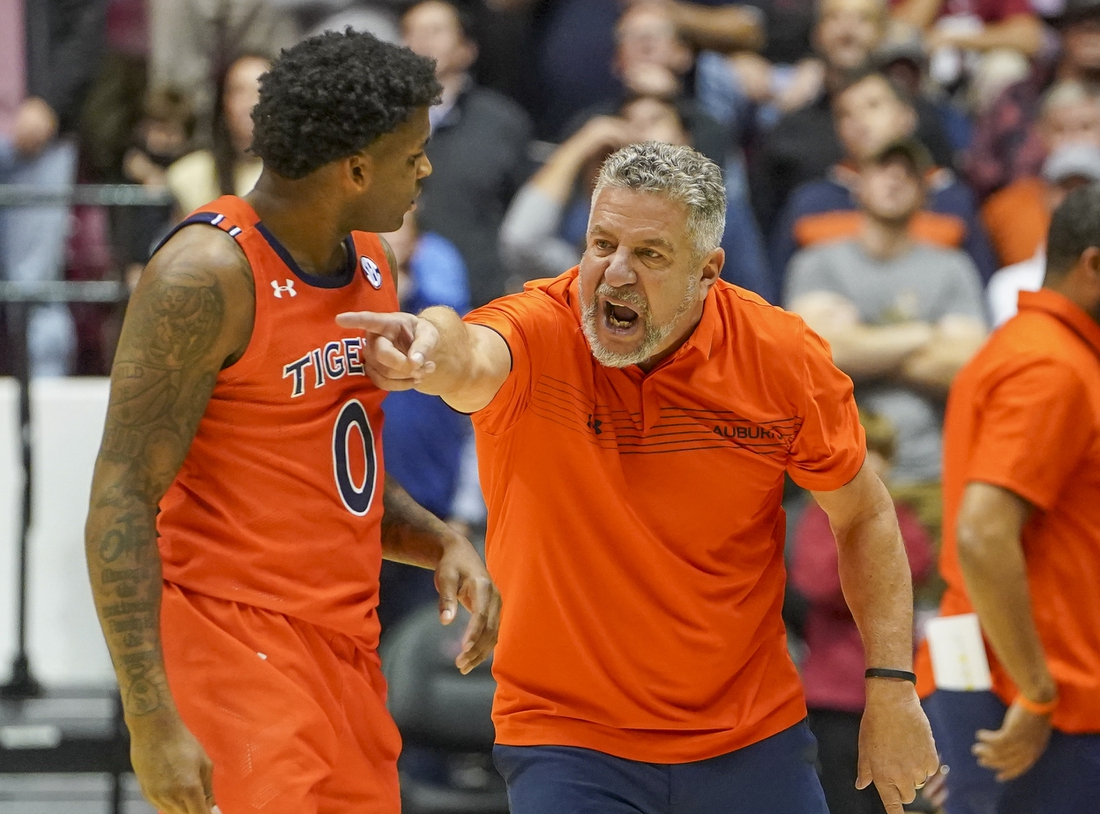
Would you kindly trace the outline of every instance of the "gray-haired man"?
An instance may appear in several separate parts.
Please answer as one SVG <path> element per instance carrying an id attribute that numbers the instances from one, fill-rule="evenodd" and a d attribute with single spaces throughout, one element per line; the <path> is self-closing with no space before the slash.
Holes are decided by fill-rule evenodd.
<path id="1" fill-rule="evenodd" d="M 871 675 L 862 735 L 861 785 L 875 782 L 891 814 L 897 814 L 937 765 L 931 735 L 911 683 L 911 604 L 909 574 L 890 498 L 876 475 L 862 466 L 865 449 L 848 378 L 832 365 L 827 347 L 796 317 L 720 280 L 725 197 L 719 168 L 692 149 L 651 143 L 626 147 L 608 158 L 596 183 L 584 257 L 577 268 L 477 310 L 464 321 L 446 308 L 411 314 L 344 314 L 339 322 L 366 331 L 364 362 L 379 386 L 438 394 L 457 409 L 473 413 L 489 519 L 487 558 L 505 605 L 495 665 L 496 762 L 507 780 L 514 814 L 599 811 L 603 814 L 826 814 L 801 689 L 787 651 L 780 611 L 783 587 L 783 473 L 813 492 L 830 517 L 840 546 L 843 587 L 862 631 Z"/>

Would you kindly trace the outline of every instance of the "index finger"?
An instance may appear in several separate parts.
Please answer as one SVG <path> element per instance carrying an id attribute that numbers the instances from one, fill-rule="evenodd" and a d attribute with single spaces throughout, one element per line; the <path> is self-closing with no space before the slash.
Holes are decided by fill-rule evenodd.
<path id="1" fill-rule="evenodd" d="M 400 327 L 400 321 L 395 318 L 395 313 L 382 313 L 366 311 L 359 312 L 344 312 L 337 315 L 335 319 L 336 323 L 342 327 L 362 330 L 369 333 L 384 334 Z"/>

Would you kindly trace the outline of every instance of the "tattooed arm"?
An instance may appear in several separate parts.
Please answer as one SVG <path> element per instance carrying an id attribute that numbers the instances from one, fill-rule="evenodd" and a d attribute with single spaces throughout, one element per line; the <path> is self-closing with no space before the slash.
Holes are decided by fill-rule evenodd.
<path id="1" fill-rule="evenodd" d="M 383 555 L 386 559 L 435 570 L 441 620 L 445 625 L 453 622 L 459 601 L 470 611 L 471 617 L 462 640 L 462 649 L 456 660 L 456 665 L 464 675 L 487 658 L 496 642 L 500 618 L 501 599 L 481 558 L 470 542 L 420 505 L 391 477 L 387 475 L 384 488 L 384 511 L 381 530 Z"/>
<path id="2" fill-rule="evenodd" d="M 207 812 L 212 804 L 209 758 L 181 722 L 166 681 L 160 638 L 161 563 L 157 546 L 155 521 L 158 504 L 181 467 L 213 389 L 219 370 L 239 357 L 247 346 L 254 317 L 253 279 L 246 260 L 231 238 L 210 228 L 193 226 L 182 230 L 150 261 L 129 303 L 112 372 L 110 398 L 104 435 L 95 468 L 86 533 L 86 553 L 94 599 L 118 680 L 131 741 L 132 761 L 145 796 L 165 814 Z"/>

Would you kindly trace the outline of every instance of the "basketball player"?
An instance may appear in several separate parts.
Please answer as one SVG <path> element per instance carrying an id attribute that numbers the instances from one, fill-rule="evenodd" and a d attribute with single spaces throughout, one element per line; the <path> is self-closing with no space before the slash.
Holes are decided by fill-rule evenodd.
<path id="1" fill-rule="evenodd" d="M 781 505 L 785 472 L 813 494 L 827 514 L 837 539 L 842 585 L 864 643 L 867 673 L 858 785 L 875 784 L 889 814 L 898 814 L 938 765 L 932 738 L 913 686 L 911 580 L 891 498 L 865 459 L 865 444 L 848 378 L 832 364 L 828 347 L 797 316 L 770 306 L 755 295 L 721 281 L 725 191 L 719 167 L 689 148 L 650 143 L 625 147 L 608 158 L 597 180 L 581 266 L 476 310 L 464 321 L 447 308 L 429 308 L 421 314 L 347 314 L 339 324 L 364 328 L 367 370 L 379 386 L 435 393 L 473 418 L 489 515 L 488 564 L 508 606 L 495 659 L 496 762 L 507 782 L 512 814 L 827 814 L 798 675 L 788 655 L 782 618 L 784 517 Z"/>
<path id="2" fill-rule="evenodd" d="M 190 215 L 154 254 L 130 302 L 113 370 L 106 428 L 94 475 L 86 545 L 95 601 L 120 684 L 135 771 L 146 796 L 166 814 L 211 812 L 216 800 L 224 814 L 395 814 L 400 810 L 396 766 L 400 738 L 385 708 L 385 686 L 376 652 L 378 574 L 382 557 L 435 569 L 443 624 L 453 621 L 459 601 L 473 612 L 456 665 L 465 673 L 486 657 L 495 640 L 500 601 L 475 550 L 386 479 L 380 443 L 383 393 L 365 377 L 361 337 L 334 325 L 334 314 L 349 308 L 395 311 L 398 302 L 388 247 L 373 233 L 397 229 L 431 167 L 423 151 L 429 132 L 428 108 L 439 95 L 431 61 L 351 30 L 312 38 L 285 52 L 262 79 L 255 120 L 254 152 L 264 160 L 263 175 L 247 198 L 224 197 Z"/>

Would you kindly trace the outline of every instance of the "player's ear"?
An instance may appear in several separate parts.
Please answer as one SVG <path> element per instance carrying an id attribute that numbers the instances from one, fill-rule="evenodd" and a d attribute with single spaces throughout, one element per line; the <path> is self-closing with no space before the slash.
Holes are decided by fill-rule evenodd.
<path id="1" fill-rule="evenodd" d="M 350 156 L 344 160 L 346 181 L 359 193 L 364 192 L 370 185 L 373 179 L 374 165 L 373 157 L 364 150 Z"/>

